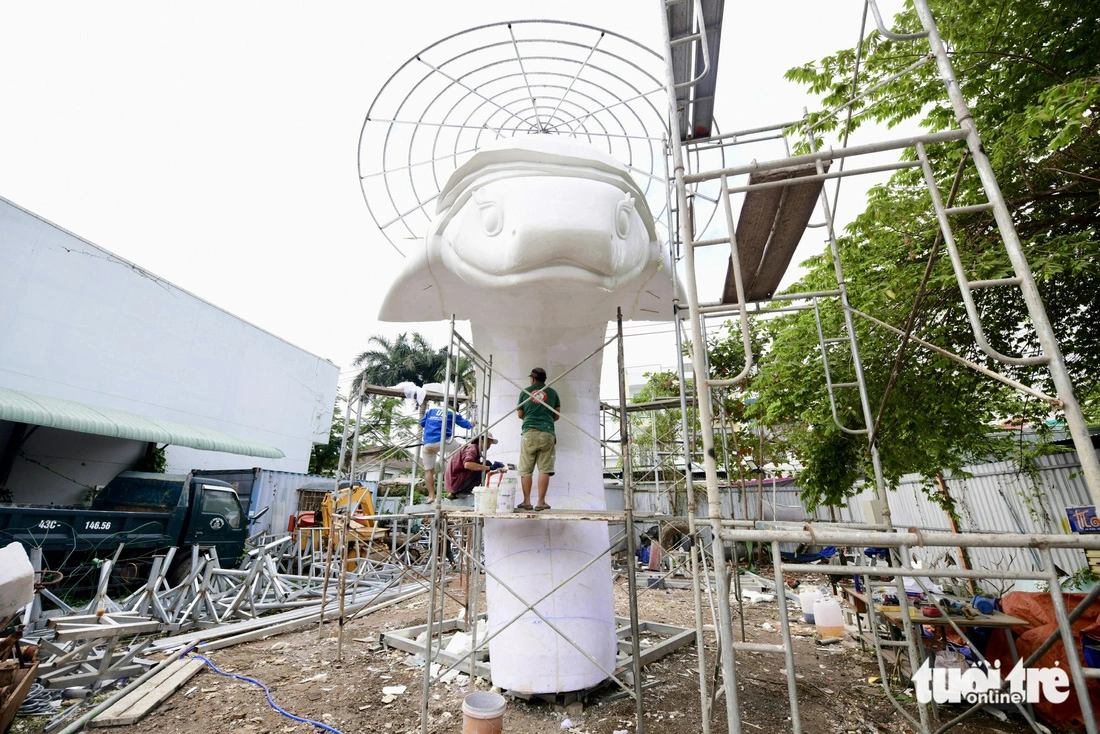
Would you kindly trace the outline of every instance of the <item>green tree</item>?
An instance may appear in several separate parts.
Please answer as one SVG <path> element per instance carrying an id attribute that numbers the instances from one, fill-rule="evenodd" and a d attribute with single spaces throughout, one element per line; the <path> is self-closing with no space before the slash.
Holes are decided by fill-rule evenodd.
<path id="1" fill-rule="evenodd" d="M 402 382 L 411 382 L 420 385 L 430 382 L 443 382 L 446 378 L 448 352 L 446 348 L 434 349 L 424 336 L 417 332 L 410 335 L 406 332 L 391 340 L 381 335 L 372 336 L 368 340 L 369 348 L 357 355 L 352 366 L 362 369 L 352 382 L 352 392 L 358 391 L 363 382 L 384 386 L 392 386 Z M 458 377 L 452 376 L 462 391 L 472 395 L 474 388 L 474 370 L 468 359 L 460 357 L 454 370 Z"/>
<path id="2" fill-rule="evenodd" d="M 308 472 L 313 475 L 334 476 L 339 462 L 340 449 L 344 433 L 345 417 L 341 405 L 346 400 L 338 394 L 334 407 L 333 418 L 328 441 L 324 444 L 315 444 L 311 451 Z"/>
<path id="3" fill-rule="evenodd" d="M 1100 207 L 1096 192 L 1100 171 L 1100 4 L 1065 0 L 954 3 L 938 0 L 931 6 L 1044 299 L 1088 416 L 1100 418 L 1100 319 L 1100 268 L 1097 229 Z M 914 308 L 928 261 L 934 261 L 916 312 L 915 335 L 1053 394 L 1045 369 L 994 365 L 975 345 L 947 256 L 932 258 L 938 228 L 919 168 L 902 171 L 870 193 L 867 208 L 848 228 L 838 243 L 853 307 L 901 328 Z M 985 456 L 1005 456 L 1013 450 L 1012 441 L 992 439 L 989 431 L 1007 418 L 1038 423 L 1049 413 L 1047 406 L 911 344 L 886 402 L 877 437 L 888 481 L 914 471 L 930 477 Z M 799 482 L 812 502 L 838 503 L 869 470 L 865 436 L 847 435 L 837 427 L 827 394 L 813 312 L 777 317 L 767 324 L 770 351 L 754 384 L 760 397 L 753 408 L 765 423 L 791 422 L 793 444 L 804 469 Z M 957 125 L 934 64 L 929 62 L 855 103 L 853 128 L 872 121 L 890 126 L 915 118 L 930 132 Z M 994 347 L 1007 354 L 1036 353 L 1037 347 L 1024 304 L 1010 288 L 992 288 L 975 293 L 986 331 Z M 1007 277 L 1013 273 L 989 213 L 955 216 L 951 222 L 965 268 L 971 280 Z M 925 41 L 897 42 L 871 32 L 863 43 L 859 87 L 870 88 L 911 65 L 929 51 Z M 788 71 L 788 77 L 822 95 L 825 110 L 847 101 L 857 58 L 854 48 Z M 899 338 L 860 319 L 856 327 L 873 413 L 877 414 L 893 370 Z M 928 148 L 938 186 L 945 198 L 967 153 L 962 143 Z M 836 287 L 830 256 L 808 260 L 808 274 L 790 291 L 810 291 Z M 836 420 L 850 428 L 865 426 L 854 389 L 837 390 Z M 955 205 L 979 204 L 987 201 L 973 165 L 964 165 Z M 844 136 L 845 116 L 810 115 L 825 144 L 836 144 Z M 829 348 L 833 382 L 854 379 L 852 357 L 841 344 Z M 825 337 L 840 336 L 842 314 L 835 304 L 822 304 Z M 893 20 L 894 29 L 904 33 L 922 29 L 911 4 Z"/>
<path id="4" fill-rule="evenodd" d="M 634 470 L 652 469 L 655 478 L 666 482 L 675 480 L 677 472 L 682 474 L 683 469 L 677 469 L 672 457 L 682 458 L 683 451 L 681 421 L 682 412 L 678 408 L 636 412 L 628 414 Z M 646 383 L 630 401 L 635 404 L 644 404 L 663 398 L 679 397 L 679 378 L 673 370 L 653 373 L 645 373 Z"/>
<path id="5" fill-rule="evenodd" d="M 356 462 L 359 467 L 374 462 L 410 459 L 409 447 L 419 441 L 418 424 L 415 417 L 401 410 L 403 399 L 381 396 L 373 396 L 365 403 Z M 314 445 L 310 456 L 309 473 L 325 476 L 334 476 L 340 462 L 340 450 L 345 434 L 345 425 L 349 426 L 347 433 L 348 439 L 344 457 L 344 468 L 345 474 L 351 464 L 355 417 L 347 425 L 344 406 L 345 398 L 338 396 L 335 405 L 332 425 L 327 443 Z"/>

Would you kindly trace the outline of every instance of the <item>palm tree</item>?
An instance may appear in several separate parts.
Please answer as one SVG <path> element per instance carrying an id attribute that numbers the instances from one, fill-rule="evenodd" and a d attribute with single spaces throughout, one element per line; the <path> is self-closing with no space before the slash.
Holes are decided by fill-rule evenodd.
<path id="1" fill-rule="evenodd" d="M 442 382 L 446 377 L 448 354 L 445 348 L 435 349 L 422 334 L 415 332 L 410 335 L 406 332 L 391 340 L 379 335 L 370 337 L 368 344 L 371 348 L 359 354 L 353 362 L 353 366 L 362 368 L 352 383 L 352 393 L 357 392 L 364 381 L 369 384 L 391 386 L 403 382 L 411 382 L 420 385 L 430 382 Z M 467 359 L 460 358 L 452 378 L 467 395 L 473 391 L 473 370 Z"/>

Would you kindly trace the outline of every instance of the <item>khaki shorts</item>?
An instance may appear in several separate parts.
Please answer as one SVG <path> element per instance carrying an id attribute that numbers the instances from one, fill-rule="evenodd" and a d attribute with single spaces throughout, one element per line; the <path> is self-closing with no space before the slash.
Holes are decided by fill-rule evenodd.
<path id="1" fill-rule="evenodd" d="M 532 476 L 537 465 L 540 474 L 553 475 L 556 457 L 556 434 L 530 429 L 521 435 L 520 454 L 518 468 L 518 473 L 520 477 Z"/>
<path id="2" fill-rule="evenodd" d="M 440 445 L 437 441 L 432 443 L 423 445 L 421 451 L 421 462 L 425 470 L 431 469 L 434 470 L 438 457 Z M 458 441 L 453 437 L 445 443 L 445 453 L 448 455 L 454 452 L 459 445 Z"/>

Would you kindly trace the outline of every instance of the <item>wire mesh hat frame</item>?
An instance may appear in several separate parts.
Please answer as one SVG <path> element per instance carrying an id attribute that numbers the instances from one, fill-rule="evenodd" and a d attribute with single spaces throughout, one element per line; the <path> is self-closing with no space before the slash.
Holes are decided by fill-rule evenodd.
<path id="1" fill-rule="evenodd" d="M 481 147 L 495 140 L 532 135 L 561 135 L 588 144 L 611 155 L 626 166 L 645 195 L 663 244 L 668 240 L 669 189 L 666 156 L 668 109 L 662 57 L 633 39 L 591 26 L 564 21 L 528 20 L 482 25 L 447 37 L 421 50 L 393 73 L 371 103 L 359 137 L 358 166 L 361 189 L 373 220 L 392 245 L 404 256 L 411 242 L 422 239 L 435 212 L 435 201 L 449 176 Z"/>

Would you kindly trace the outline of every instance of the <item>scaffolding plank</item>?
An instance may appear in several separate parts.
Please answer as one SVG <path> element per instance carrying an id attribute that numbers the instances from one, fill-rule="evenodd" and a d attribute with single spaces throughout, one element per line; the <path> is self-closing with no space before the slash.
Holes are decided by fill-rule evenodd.
<path id="1" fill-rule="evenodd" d="M 584 520 L 614 522 L 621 522 L 625 520 L 625 511 L 551 509 L 539 512 L 516 510 L 510 513 L 484 513 L 470 510 L 460 511 L 447 511 L 447 516 L 455 519 L 476 518 L 511 520 L 557 520 L 561 521 Z M 660 519 L 665 517 L 653 512 L 633 512 L 634 521 L 648 521 Z"/>
<path id="2" fill-rule="evenodd" d="M 787 270 L 819 198 L 823 183 L 819 180 L 802 183 L 794 182 L 799 178 L 816 174 L 816 168 L 813 164 L 751 173 L 748 185 L 781 181 L 791 181 L 790 185 L 750 190 L 744 198 L 736 230 L 736 236 L 743 282 L 747 301 L 754 302 L 771 298 Z M 722 302 L 728 304 L 738 303 L 731 256 L 727 269 Z"/>
<path id="3" fill-rule="evenodd" d="M 139 721 L 173 694 L 205 666 L 204 661 L 190 658 L 177 660 L 148 681 L 125 695 L 113 705 L 88 724 L 90 728 L 130 725 Z"/>

